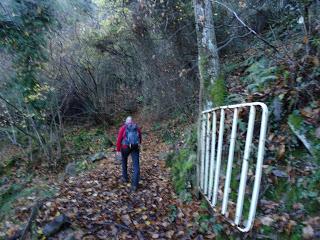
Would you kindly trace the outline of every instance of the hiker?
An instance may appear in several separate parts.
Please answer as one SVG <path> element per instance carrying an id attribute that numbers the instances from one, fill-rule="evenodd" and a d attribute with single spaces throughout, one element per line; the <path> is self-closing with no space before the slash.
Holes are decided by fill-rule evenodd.
<path id="1" fill-rule="evenodd" d="M 139 158 L 139 144 L 141 144 L 141 131 L 139 127 L 133 121 L 131 116 L 127 117 L 124 125 L 120 128 L 118 136 L 117 141 L 116 147 L 117 155 L 122 157 L 122 182 L 128 182 L 127 165 L 129 155 L 131 154 L 132 159 L 133 163 L 133 173 L 132 177 L 131 186 L 132 191 L 136 191 L 138 187 L 139 179 L 140 175 Z"/>

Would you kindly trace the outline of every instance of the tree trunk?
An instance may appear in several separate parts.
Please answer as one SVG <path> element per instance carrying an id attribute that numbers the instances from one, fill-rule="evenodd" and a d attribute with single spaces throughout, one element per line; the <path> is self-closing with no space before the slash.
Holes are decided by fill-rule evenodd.
<path id="1" fill-rule="evenodd" d="M 219 60 L 216 40 L 213 17 L 212 8 L 212 2 L 209 0 L 194 0 L 194 7 L 196 27 L 197 34 L 198 48 L 198 62 L 200 78 L 200 98 L 199 107 L 201 112 L 204 109 L 210 108 L 212 105 L 212 99 L 210 99 L 209 88 L 215 81 L 219 74 Z"/>
<path id="2" fill-rule="evenodd" d="M 196 26 L 197 37 L 198 53 L 198 65 L 200 77 L 199 104 L 198 132 L 198 136 L 197 167 L 197 187 L 196 192 L 199 197 L 200 190 L 199 192 L 200 166 L 200 161 L 201 151 L 200 145 L 201 124 L 201 114 L 202 110 L 210 108 L 213 104 L 212 99 L 210 96 L 210 90 L 212 86 L 217 78 L 219 74 L 219 60 L 214 25 L 212 9 L 212 4 L 211 0 L 194 0 L 194 10 Z"/>

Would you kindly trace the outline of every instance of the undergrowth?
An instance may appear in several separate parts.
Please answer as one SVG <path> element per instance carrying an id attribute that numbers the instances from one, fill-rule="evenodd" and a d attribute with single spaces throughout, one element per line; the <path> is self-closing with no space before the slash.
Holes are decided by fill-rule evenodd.
<path id="1" fill-rule="evenodd" d="M 191 190 L 195 183 L 196 161 L 197 157 L 196 152 L 196 130 L 193 126 L 193 128 L 187 130 L 183 135 L 185 140 L 183 146 L 179 149 L 168 154 L 166 162 L 166 165 L 171 169 L 171 173 L 174 187 L 177 193 L 178 193 L 182 200 L 186 201 L 190 201 L 192 199 Z"/>
<path id="2" fill-rule="evenodd" d="M 67 144 L 71 144 L 73 149 L 75 149 L 78 153 L 78 151 L 83 152 L 94 152 L 101 151 L 106 148 L 112 146 L 114 141 L 109 138 L 102 127 L 98 128 L 95 128 L 87 130 L 88 129 L 83 128 L 73 131 L 66 135 L 65 139 Z"/>

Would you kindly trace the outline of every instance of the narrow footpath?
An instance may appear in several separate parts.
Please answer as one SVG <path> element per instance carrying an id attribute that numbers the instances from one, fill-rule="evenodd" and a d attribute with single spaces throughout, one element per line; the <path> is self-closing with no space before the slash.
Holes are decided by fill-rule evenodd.
<path id="1" fill-rule="evenodd" d="M 121 165 L 117 165 L 112 154 L 99 162 L 97 167 L 93 170 L 85 172 L 75 177 L 69 177 L 61 184 L 59 193 L 52 199 L 44 203 L 41 209 L 37 220 L 38 226 L 42 227 L 60 214 L 66 215 L 70 220 L 71 226 L 54 235 L 53 239 L 211 239 L 215 238 L 214 232 L 209 230 L 203 235 L 200 230 L 199 218 L 204 211 L 200 206 L 200 201 L 193 201 L 189 203 L 183 203 L 177 196 L 171 184 L 169 169 L 165 167 L 165 160 L 159 158 L 159 154 L 168 151 L 168 146 L 157 138 L 150 130 L 143 128 L 143 142 L 140 162 L 141 174 L 140 186 L 137 192 L 130 192 L 130 184 L 124 184 L 120 182 L 121 170 Z M 129 172 L 131 172 L 131 157 L 129 163 Z M 112 134 L 116 134 L 115 128 Z"/>

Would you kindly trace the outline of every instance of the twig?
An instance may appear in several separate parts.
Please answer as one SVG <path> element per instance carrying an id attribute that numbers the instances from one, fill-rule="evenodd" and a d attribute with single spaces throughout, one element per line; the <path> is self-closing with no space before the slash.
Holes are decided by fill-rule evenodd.
<path id="1" fill-rule="evenodd" d="M 20 239 L 22 240 L 26 239 L 27 235 L 27 234 L 29 231 L 32 225 L 33 220 L 37 217 L 39 209 L 42 204 L 43 201 L 37 201 L 37 202 L 32 208 L 30 216 L 28 221 L 25 227 L 22 232 L 21 237 Z"/>
<path id="2" fill-rule="evenodd" d="M 17 108 L 19 107 L 17 107 L 13 104 L 9 102 L 6 98 L 1 95 L 0 96 L 1 101 L 2 100 L 10 106 L 16 110 L 17 110 L 17 113 L 18 111 L 21 115 L 25 114 L 19 109 Z"/>
<path id="3" fill-rule="evenodd" d="M 125 229 L 126 230 L 132 233 L 134 231 L 130 229 L 127 225 L 115 223 L 114 225 L 119 228 Z"/>
<path id="4" fill-rule="evenodd" d="M 138 240 L 144 240 L 144 238 L 141 232 L 138 230 L 136 234 L 138 238 Z"/>
<path id="5" fill-rule="evenodd" d="M 117 223 L 113 221 L 107 221 L 101 224 L 97 224 L 100 226 L 98 226 L 94 229 L 92 231 L 88 232 L 87 233 L 83 235 L 83 237 L 86 236 L 94 234 L 105 227 L 106 226 L 114 225 L 116 227 L 120 229 L 122 229 L 126 230 L 131 233 L 135 232 L 126 225 Z"/>

